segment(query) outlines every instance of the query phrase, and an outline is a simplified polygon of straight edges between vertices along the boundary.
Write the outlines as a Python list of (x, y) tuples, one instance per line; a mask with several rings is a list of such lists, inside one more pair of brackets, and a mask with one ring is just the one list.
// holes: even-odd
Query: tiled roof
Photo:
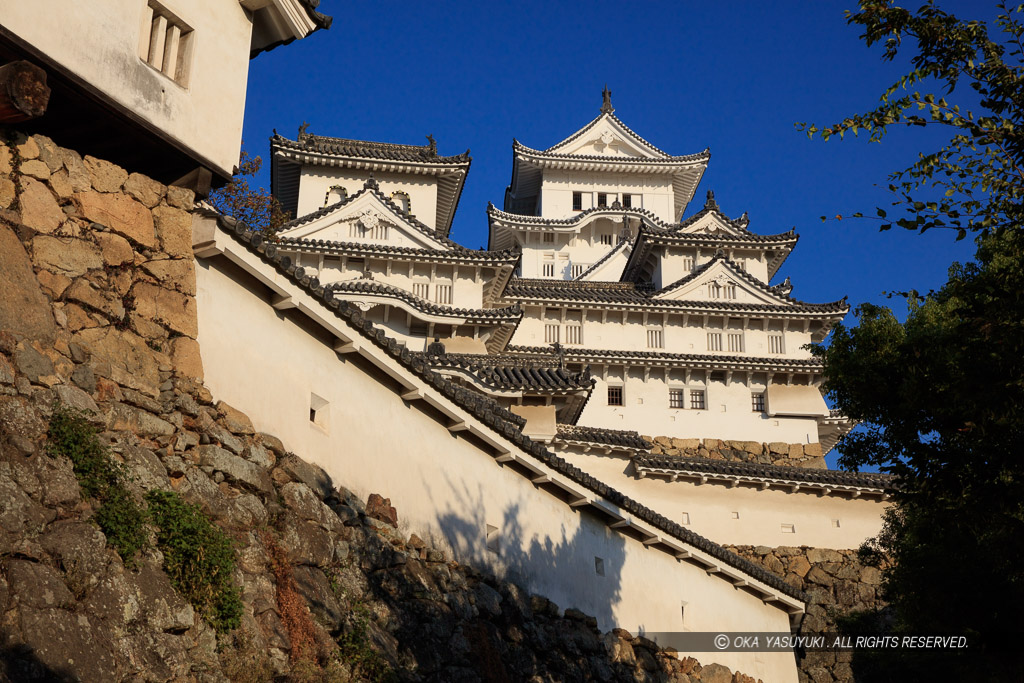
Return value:
[(426, 356), (426, 361), (433, 369), (448, 368), (460, 368), (471, 372), (486, 385), (499, 390), (524, 390), (543, 393), (586, 390), (590, 390), (595, 382), (588, 368), (578, 373), (570, 372), (563, 368), (542, 363), (522, 364), (505, 364), (494, 362), (489, 355), (457, 354), (447, 354), (435, 356)]
[(471, 159), (468, 149), (465, 153), (452, 156), (438, 156), (436, 144), (420, 145), (411, 145), (365, 141), (301, 133), (295, 141), (276, 135), (272, 138), (272, 142), (283, 148), (328, 155), (408, 162), (436, 164), (470, 165)]
[(593, 443), (643, 450), (649, 449), (651, 444), (642, 438), (638, 432), (627, 430), (616, 430), (576, 425), (558, 424), (557, 429), (556, 440)]
[(491, 265), (515, 265), (521, 256), (519, 250), (511, 249), (498, 251), (474, 250), (459, 246), (450, 250), (441, 250), (398, 246), (383, 244), (347, 242), (298, 238), (279, 237), (277, 241), (281, 248), (295, 247), (299, 251), (305, 250), (319, 252), (367, 255), (379, 255), (383, 257), (398, 257), (407, 256), (411, 258), (477, 263)]
[(594, 272), (602, 266), (609, 260), (617, 254), (630, 247), (630, 243), (626, 240), (621, 240), (619, 243), (597, 261), (578, 276), (572, 279), (578, 281), (584, 281), (587, 276)]
[[(565, 347), (565, 357), (573, 361), (602, 360), (611, 360), (672, 361), (701, 366), (754, 366), (790, 370), (798, 372), (819, 372), (823, 370), (823, 365), (815, 359), (799, 359), (783, 357), (751, 357), (722, 354), (686, 354), (655, 351), (636, 351)], [(554, 353), (550, 347), (509, 345), (506, 350), (509, 354), (546, 357)]]
[[(610, 111), (602, 111), (602, 113), (590, 122), (576, 132), (552, 146), (544, 150), (536, 150), (545, 153), (551, 153), (551, 151), (565, 144), (580, 138), (595, 126), (600, 121), (605, 118), (615, 122), (619, 126), (626, 131), (638, 141), (664, 158), (673, 159), (682, 159), (686, 157), (674, 157), (651, 143), (642, 137), (634, 131), (619, 118)], [(710, 159), (710, 150), (706, 148), (703, 152), (696, 154), (688, 155), (688, 157), (697, 157), (703, 155)]]
[[(846, 314), (848, 307), (845, 300), (822, 304), (812, 304), (781, 296), (779, 292), (758, 282), (758, 287), (787, 302), (778, 304), (745, 303), (724, 301), (678, 300), (653, 298), (656, 293), (649, 286), (632, 282), (614, 282), (513, 278), (506, 288), (503, 297), (512, 300), (541, 300), (578, 303), (615, 304), (626, 306), (636, 306), (708, 311), (739, 311), (790, 313), (823, 313)], [(713, 260), (687, 277), (664, 288), (662, 292), (678, 286), (702, 272)], [(756, 282), (755, 278), (738, 271), (747, 278)]]
[(613, 156), (592, 154), (586, 155), (558, 153), (550, 152), (546, 150), (536, 150), (528, 147), (514, 139), (513, 144), (513, 151), (544, 158), (557, 159), (569, 161), (587, 161), (600, 162), (604, 164), (621, 164), (627, 166), (655, 165), (706, 162), (710, 159), (710, 150), (706, 149), (701, 152), (687, 155), (656, 157)]
[(634, 466), (678, 471), (783, 480), (788, 482), (885, 489), (893, 489), (896, 485), (895, 476), (877, 473), (862, 473), (788, 466), (773, 465), (680, 456), (652, 455), (645, 454), (634, 457)]
[(469, 320), (480, 320), (496, 322), (517, 322), (522, 316), (521, 308), (516, 305), (501, 308), (485, 309), (475, 309), (455, 308), (436, 304), (425, 300), (397, 287), (367, 279), (357, 279), (332, 283), (325, 286), (325, 291), (333, 292), (375, 294), (403, 300), (423, 313), (441, 316), (465, 318)]
[(323, 305), (373, 344), (427, 384), (537, 460), (639, 519), (763, 583), (784, 594), (806, 603), (810, 596), (772, 573), (654, 511), (574, 466), (522, 433), (525, 420), (502, 407), (496, 402), (473, 390), (460, 387), (429, 368), (423, 358), (410, 351), (368, 320), (356, 307), (335, 299), (317, 280), (279, 254), (275, 244), (265, 241), (260, 232), (249, 230), (245, 224), (221, 217), (220, 224), (232, 237), (277, 270), (295, 285), (322, 301)]
[(709, 213), (713, 213), (724, 222), (737, 230), (743, 232), (747, 232), (747, 227), (749, 220), (745, 212), (739, 219), (731, 219), (722, 213), (715, 199), (713, 191), (709, 190), (706, 196), (706, 202), (702, 209), (688, 219), (681, 220), (675, 230), (681, 230), (693, 224)]
[(497, 208), (492, 203), (488, 201), (487, 213), (490, 220), (499, 219), (514, 223), (556, 227), (574, 225), (581, 222), (591, 214), (600, 213), (608, 213), (632, 215), (648, 219), (651, 223), (666, 230), (672, 230), (674, 225), (663, 221), (650, 211), (639, 207), (594, 207), (582, 211), (568, 218), (560, 219), (547, 218), (539, 216), (532, 216), (504, 211)]
[[(310, 34), (321, 29), (325, 30), (330, 28), (334, 18), (317, 11), (321, 0), (299, 0), (308, 16), (314, 22), (314, 27)], [(289, 44), (297, 38), (293, 37), (275, 42), (250, 50), (250, 60), (261, 53), (269, 51), (279, 46)]]

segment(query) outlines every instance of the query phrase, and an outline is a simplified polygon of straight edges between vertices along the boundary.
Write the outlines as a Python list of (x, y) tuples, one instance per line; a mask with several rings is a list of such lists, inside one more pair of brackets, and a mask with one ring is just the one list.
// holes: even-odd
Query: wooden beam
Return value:
[(212, 172), (208, 169), (204, 167), (198, 167), (187, 174), (170, 183), (170, 185), (176, 186), (192, 190), (198, 197), (206, 197), (210, 194), (212, 179)]
[(51, 92), (46, 83), (47, 78), (44, 70), (28, 61), (20, 60), (0, 66), (0, 123), (16, 123), (39, 117), (45, 113)]

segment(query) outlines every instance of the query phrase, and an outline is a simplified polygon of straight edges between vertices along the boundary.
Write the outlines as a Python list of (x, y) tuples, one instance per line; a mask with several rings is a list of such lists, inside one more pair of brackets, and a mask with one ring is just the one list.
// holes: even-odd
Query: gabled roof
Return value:
[(305, 37), (318, 30), (331, 28), (333, 18), (317, 11), (321, 0), (271, 0), (252, 12), (252, 23), (250, 59), (254, 58), (261, 53), (292, 42), (296, 39)]
[(380, 191), (378, 183), (372, 177), (364, 183), (363, 189), (343, 199), (304, 216), (295, 219), (283, 225), (278, 230), (276, 234), (283, 238), (305, 237), (308, 232), (300, 230), (304, 226), (311, 226), (316, 222), (325, 228), (335, 224), (323, 219), (339, 213), (368, 196), (372, 197), (381, 205), (382, 209), (393, 216), (396, 224), (403, 223), (410, 228), (412, 233), (420, 235), (420, 241), (431, 243), (438, 249), (448, 249), (454, 251), (467, 251), (464, 247), (451, 240), (444, 234), (431, 228), (398, 205)]
[(578, 372), (571, 372), (560, 366), (556, 362), (508, 363), (496, 362), (494, 356), (489, 354), (476, 354), (447, 353), (438, 355), (424, 354), (424, 361), (434, 369), (449, 368), (462, 368), (470, 371), (483, 383), (495, 389), (509, 391), (522, 391), (533, 394), (547, 394), (586, 391), (590, 391), (595, 382), (588, 368)]
[(654, 511), (567, 462), (539, 443), (522, 433), (525, 420), (475, 391), (457, 386), (429, 368), (420, 356), (410, 351), (368, 320), (356, 307), (333, 298), (318, 281), (278, 252), (275, 244), (266, 242), (261, 234), (234, 220), (217, 216), (217, 227), (251, 254), (253, 259), (280, 274), (289, 294), (294, 290), (320, 303), (321, 313), (339, 319), (377, 353), (381, 354), (474, 419), (478, 420), (497, 436), (506, 439), (522, 452), (524, 456), (547, 467), (646, 524), (753, 578), (784, 595), (806, 603), (809, 599), (806, 593), (791, 586), (781, 577)]
[[(825, 367), (814, 358), (801, 359), (781, 356), (771, 357), (758, 357), (727, 354), (688, 354), (659, 351), (640, 351), (584, 348), (566, 346), (563, 352), (566, 361), (577, 363), (600, 363), (616, 365), (629, 364), (652, 366), (685, 367), (719, 370), (750, 371), (757, 372), (768, 371), (800, 375), (808, 374), (819, 375)], [(506, 353), (531, 358), (549, 357), (554, 353), (550, 347), (511, 345), (506, 347)]]
[(749, 220), (745, 212), (739, 219), (731, 219), (722, 213), (715, 199), (713, 191), (708, 190), (704, 207), (690, 218), (681, 221), (673, 230), (680, 232), (686, 232), (706, 216), (710, 215), (717, 219), (717, 223), (733, 234), (738, 236), (748, 232), (747, 227)]
[(273, 194), (280, 200), (284, 209), (294, 213), (297, 207), (299, 176), (303, 165), (313, 165), (367, 170), (371, 172), (386, 171), (415, 175), (428, 175), (438, 177), (436, 220), (437, 232), (448, 235), (471, 163), (469, 150), (458, 156), (438, 156), (435, 140), (430, 136), (428, 145), (408, 145), (363, 141), (309, 134), (301, 128), (297, 140), (291, 140), (274, 133), (270, 140), (272, 161), (271, 170), (271, 185)]
[(302, 252), (339, 254), (401, 259), (431, 261), (450, 263), (466, 263), (485, 266), (515, 266), (521, 257), (521, 253), (513, 249), (509, 249), (498, 251), (474, 250), (463, 247), (443, 250), (397, 246), (385, 244), (363, 243), (278, 236), (277, 241), (281, 248), (287, 248)]
[(632, 243), (627, 240), (623, 239), (606, 254), (582, 273), (573, 279), (579, 281), (592, 281), (591, 276), (598, 272), (611, 260), (620, 254), (625, 256), (627, 262), (632, 249)]
[(331, 283), (325, 286), (325, 290), (337, 295), (346, 294), (361, 294), (404, 301), (413, 308), (425, 314), (434, 316), (459, 319), (467, 322), (518, 323), (522, 316), (521, 308), (517, 305), (507, 306), (502, 308), (476, 309), (458, 308), (436, 304), (416, 296), (404, 290), (385, 283), (367, 279), (354, 279)]
[[(681, 216), (694, 193), (710, 158), (709, 149), (694, 154), (673, 156), (658, 148), (637, 134), (616, 116), (607, 98), (600, 114), (582, 128), (553, 146), (543, 150), (533, 149), (513, 139), (513, 168), (512, 179), (506, 193), (505, 210), (521, 213), (533, 213), (530, 206), (532, 197), (534, 205), (540, 182), (540, 174), (543, 168), (574, 169), (600, 173), (667, 174), (672, 176), (675, 197), (674, 216)], [(614, 138), (620, 138), (628, 146), (636, 151), (636, 155), (616, 154), (582, 154), (573, 152), (578, 141), (602, 127)], [(605, 148), (610, 148), (613, 143), (608, 143)]]

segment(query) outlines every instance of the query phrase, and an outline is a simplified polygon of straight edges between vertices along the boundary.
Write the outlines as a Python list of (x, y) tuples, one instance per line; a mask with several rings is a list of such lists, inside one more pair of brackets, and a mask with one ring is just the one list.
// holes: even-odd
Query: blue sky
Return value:
[[(894, 131), (880, 145), (851, 137), (842, 142), (810, 140), (793, 127), (797, 120), (828, 124), (873, 107), (882, 91), (903, 73), (909, 61), (883, 62), (878, 47), (868, 49), (842, 13), (851, 2), (705, 3), (669, 2), (368, 3), (322, 0), (321, 10), (334, 16), (333, 28), (261, 56), (251, 62), (244, 135), (247, 151), (266, 157), (272, 128), (293, 139), (304, 120), (316, 134), (419, 145), (432, 133), (443, 155), (471, 150), (473, 162), (451, 235), (474, 249), (487, 243), (485, 210), (488, 200), (500, 206), (510, 177), (512, 137), (534, 148), (548, 148), (598, 115), (603, 85), (608, 84), (617, 115), (642, 136), (673, 155), (711, 149), (711, 162), (687, 215), (701, 208), (705, 191), (712, 188), (722, 209), (733, 217), (749, 211), (752, 231), (772, 234), (795, 227), (801, 240), (776, 278), (792, 277), (795, 297), (818, 303), (848, 296), (851, 303), (887, 301), (882, 292), (934, 288), (944, 283), (950, 262), (972, 257), (972, 241), (955, 242), (948, 230), (921, 235), (897, 229), (882, 234), (871, 220), (820, 221), (819, 216), (851, 213), (888, 205), (887, 174), (911, 164), (919, 151), (933, 151), (943, 138), (923, 129)], [(962, 0), (941, 5), (966, 17), (990, 19), (995, 6)]]

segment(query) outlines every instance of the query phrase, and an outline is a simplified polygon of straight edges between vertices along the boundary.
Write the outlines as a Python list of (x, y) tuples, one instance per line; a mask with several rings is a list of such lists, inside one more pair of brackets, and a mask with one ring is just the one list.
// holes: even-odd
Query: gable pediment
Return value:
[(719, 259), (690, 276), (667, 286), (662, 290), (654, 294), (652, 298), (670, 301), (710, 301), (749, 304), (792, 305), (790, 301), (769, 292), (751, 282), (749, 278), (726, 260)]
[(621, 125), (610, 115), (603, 115), (586, 127), (556, 146), (544, 151), (548, 153), (574, 155), (645, 158), (662, 159), (665, 155), (652, 148), (633, 133)]
[(317, 212), (318, 216), (279, 233), (282, 237), (339, 242), (382, 244), (393, 246), (447, 250), (452, 247), (429, 234), (428, 230), (414, 222), (376, 192), (365, 189), (358, 194), (331, 207), (327, 207)]
[(744, 233), (728, 222), (720, 215), (716, 212), (712, 211), (708, 211), (705, 215), (698, 218), (678, 231), (679, 234), (699, 234), (697, 235), (710, 234), (729, 235), (738, 236)]

